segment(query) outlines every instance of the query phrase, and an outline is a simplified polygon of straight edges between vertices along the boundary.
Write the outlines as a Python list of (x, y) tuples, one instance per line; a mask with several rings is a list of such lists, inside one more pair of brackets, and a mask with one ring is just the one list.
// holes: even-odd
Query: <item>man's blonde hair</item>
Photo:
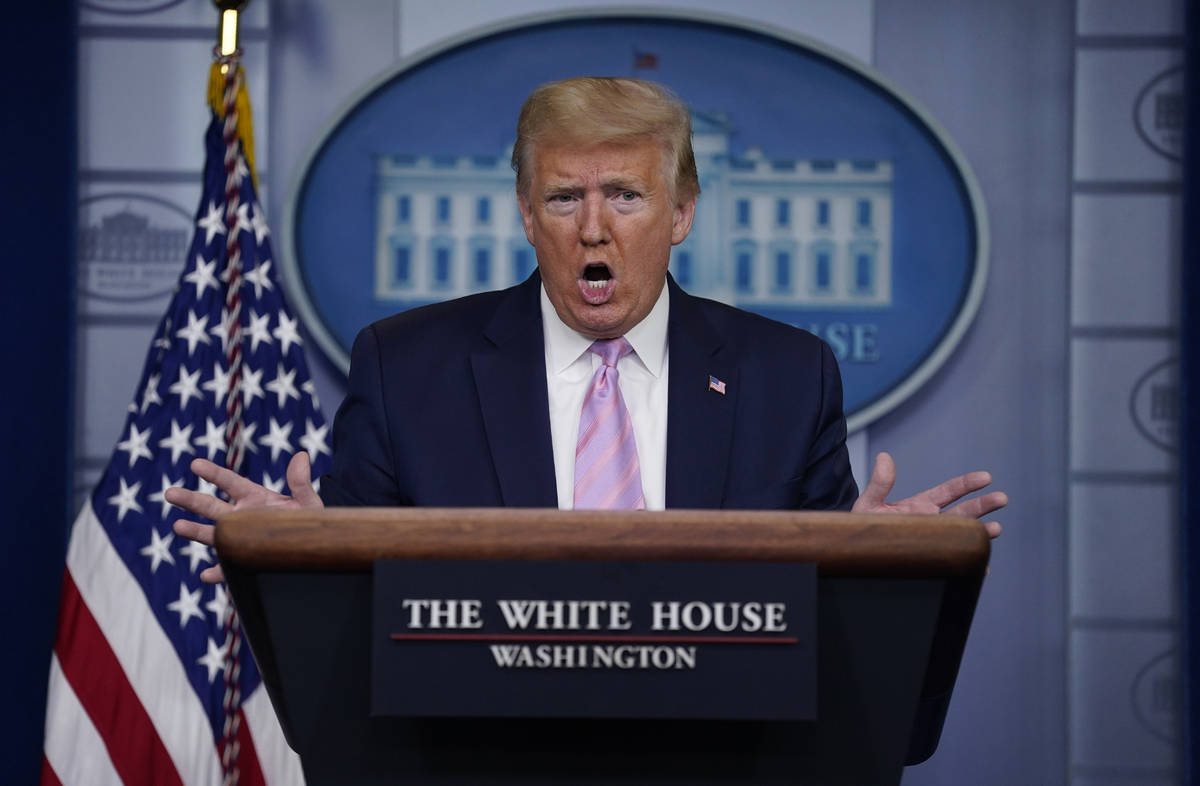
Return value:
[(678, 205), (698, 196), (700, 189), (692, 146), (690, 114), (685, 105), (667, 88), (654, 82), (630, 78), (578, 77), (541, 85), (527, 98), (520, 113), (512, 159), (518, 193), (527, 196), (532, 174), (532, 155), (536, 145), (590, 147), (603, 144), (630, 144), (649, 139), (658, 143), (663, 149), (666, 179), (674, 202)]

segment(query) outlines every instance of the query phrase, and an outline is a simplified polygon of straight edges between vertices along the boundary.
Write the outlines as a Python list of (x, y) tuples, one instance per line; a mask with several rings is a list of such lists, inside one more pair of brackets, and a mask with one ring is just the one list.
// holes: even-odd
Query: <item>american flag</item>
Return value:
[[(85, 784), (220, 784), (224, 775), (219, 751), (224, 725), (225, 674), (230, 665), (224, 618), (229, 601), (224, 586), (201, 584), (198, 573), (215, 562), (211, 548), (175, 537), (170, 524), (183, 513), (163, 500), (166, 488), (178, 486), (214, 493), (215, 489), (189, 472), (188, 462), (199, 455), (223, 465), (226, 457), (226, 407), (231, 375), (228, 365), (226, 178), (222, 121), (215, 110), (206, 135), (206, 166), (194, 237), (174, 296), (157, 330), (123, 428), (103, 476), (78, 516), (70, 538), (49, 685), (42, 783)], [(329, 470), (330, 457), (326, 429), (304, 359), (297, 321), (285, 305), (276, 275), (264, 213), (257, 200), (244, 136), (231, 172), (242, 264), (241, 291), (241, 474), (285, 494), (285, 466), (295, 451), (305, 449), (313, 460), (314, 476)], [(299, 761), (284, 740), (248, 648), (241, 647), (239, 684), (242, 696), (237, 765), (241, 784), (301, 784)], [(238, 102), (243, 116), (249, 103)]]

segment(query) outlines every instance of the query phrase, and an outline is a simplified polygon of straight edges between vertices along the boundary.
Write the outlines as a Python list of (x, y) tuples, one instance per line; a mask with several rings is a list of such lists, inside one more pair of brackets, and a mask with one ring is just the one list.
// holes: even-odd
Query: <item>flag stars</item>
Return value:
[(131, 487), (127, 484), (124, 478), (120, 476), (119, 481), (120, 487), (118, 493), (108, 498), (108, 504), (117, 507), (117, 521), (121, 524), (125, 515), (131, 510), (142, 513), (143, 509), (136, 499), (141, 487), (141, 481), (135, 482)]
[(215, 484), (201, 478), (197, 478), (198, 482), (197, 492), (203, 494), (215, 497), (217, 496), (217, 488)]
[(276, 493), (283, 494), (284, 484), (284, 477), (282, 476), (277, 480), (272, 478), (268, 473), (264, 472), (261, 481), (261, 485), (268, 490)]
[(292, 422), (286, 422), (282, 426), (272, 417), (269, 421), (269, 433), (258, 440), (260, 444), (270, 448), (271, 452), (271, 461), (274, 462), (280, 452), (290, 453), (293, 448), (288, 438), (294, 425)]
[(201, 372), (199, 368), (193, 372), (189, 372), (185, 365), (181, 365), (178, 380), (168, 388), (168, 392), (180, 396), (180, 409), (186, 409), (191, 396), (203, 401), (203, 396), (199, 388), (199, 380)]
[(254, 434), (257, 429), (259, 424), (256, 422), (248, 422), (243, 424), (242, 428), (235, 439), (238, 448), (244, 453), (257, 453), (257, 448), (254, 438)]
[(208, 209), (205, 215), (197, 221), (197, 226), (205, 230), (205, 245), (210, 244), (216, 234), (224, 234), (225, 231), (221, 208), (214, 202), (210, 202)]
[(221, 314), (220, 322), (209, 329), (209, 332), (220, 340), (223, 353), (227, 353), (230, 337), (230, 331), (235, 323), (235, 318), (228, 309), (223, 308)]
[[(197, 572), (197, 567), (202, 562), (209, 563), (213, 562), (210, 548), (204, 544), (194, 541), (189, 541), (184, 547), (180, 549), (180, 554), (189, 558), (189, 570), (193, 573)], [(197, 598), (200, 596), (197, 591)]]
[(188, 356), (190, 357), (194, 352), (196, 345), (202, 343), (208, 345), (209, 339), (206, 333), (208, 320), (208, 315), (198, 318), (194, 310), (188, 310), (188, 325), (176, 331), (176, 336), (185, 339), (188, 344)]
[(263, 289), (271, 290), (273, 286), (269, 273), (272, 262), (269, 260), (261, 260), (252, 271), (244, 274), (243, 278), (246, 283), (253, 285), (256, 299), (261, 299)]
[(142, 397), (140, 407), (140, 412), (144, 414), (149, 406), (153, 404), (163, 404), (162, 400), (158, 391), (161, 375), (157, 374), (151, 374), (148, 378), (145, 386), (142, 392)]
[(222, 584), (214, 585), (214, 598), (205, 605), (205, 609), (214, 614), (216, 624), (223, 625), (229, 605), (228, 596)]
[(170, 551), (170, 545), (174, 536), (169, 532), (164, 538), (158, 534), (157, 530), (152, 527), (150, 530), (151, 542), (140, 550), (140, 554), (150, 559), (150, 569), (152, 574), (156, 572), (162, 562), (174, 565), (174, 558)]
[(261, 245), (264, 239), (270, 234), (261, 205), (255, 201), (251, 225), (255, 235), (256, 244)]
[(207, 643), (207, 651), (205, 655), (198, 658), (196, 662), (201, 665), (206, 667), (208, 672), (208, 681), (212, 684), (218, 674), (223, 672), (226, 668), (224, 648), (220, 646), (210, 637)]
[(305, 381), (301, 386), (301, 390), (309, 396), (311, 397), (313, 410), (320, 408), (319, 400), (317, 394), (314, 382), (310, 379)]
[(323, 425), (318, 429), (311, 419), (306, 418), (306, 430), (304, 436), (300, 437), (299, 441), (303, 448), (308, 452), (310, 457), (314, 460), (322, 453), (332, 455), (331, 451), (326, 444), (326, 433), (329, 425)]
[(170, 436), (164, 438), (158, 443), (160, 447), (171, 449), (171, 464), (177, 463), (182, 453), (193, 454), (194, 450), (191, 444), (191, 433), (195, 424), (188, 423), (186, 428), (180, 428), (176, 420), (172, 419)]
[(215, 362), (214, 366), (212, 379), (202, 384), (202, 388), (213, 393), (215, 406), (221, 407), (230, 388), (230, 375), (220, 362)]
[(264, 393), (261, 383), (263, 369), (254, 370), (244, 366), (242, 375), (241, 386), (241, 390), (243, 397), (243, 407), (249, 407), (256, 398), (264, 398)]
[(195, 438), (195, 445), (205, 449), (207, 459), (212, 461), (218, 452), (226, 450), (227, 446), (225, 439), (224, 427), (218, 425), (210, 418), (206, 416), (205, 435)]
[(301, 345), (302, 343), (297, 328), (298, 322), (298, 318), (293, 318), (289, 319), (285, 313), (280, 312), (278, 316), (278, 326), (272, 331), (272, 335), (280, 342), (280, 354), (286, 356), (292, 344)]
[(129, 456), (129, 467), (133, 467), (138, 458), (152, 459), (152, 454), (148, 447), (148, 441), (152, 429), (148, 427), (143, 431), (139, 431), (134, 423), (129, 423), (129, 435), (126, 440), (119, 442), (116, 447), (116, 451), (126, 451)]
[(169, 514), (173, 506), (165, 498), (165, 493), (169, 488), (178, 487), (182, 487), (182, 480), (176, 481), (171, 481), (165, 473), (162, 476), (162, 485), (160, 491), (156, 492), (148, 497), (149, 501), (154, 502), (159, 502), (161, 505), (161, 516), (165, 519)]
[[(202, 590), (198, 589), (189, 592), (186, 584), (181, 583), (178, 600), (167, 604), (168, 609), (177, 613), (180, 618), (179, 623), (181, 628), (185, 627), (189, 619), (193, 617), (203, 620), (204, 615), (199, 606)], [(210, 683), (212, 678), (210, 675)]]
[(249, 232), (253, 229), (251, 220), (249, 216), (250, 204), (243, 202), (238, 205), (236, 212), (236, 232)]
[(234, 184), (239, 187), (240, 187), (243, 181), (249, 174), (249, 170), (243, 158), (240, 154), (236, 160), (233, 175)]
[(257, 348), (260, 342), (272, 345), (273, 341), (270, 334), (269, 327), (270, 314), (269, 312), (260, 316), (254, 310), (250, 310), (250, 323), (247, 328), (247, 336), (251, 343), (250, 352), (254, 352)]
[(185, 281), (195, 286), (195, 299), (200, 300), (209, 286), (215, 291), (219, 291), (219, 286), (214, 274), (216, 265), (215, 257), (211, 262), (206, 262), (201, 254), (197, 253), (195, 267), (183, 277)]
[(277, 395), (277, 407), (281, 409), (285, 406), (289, 397), (300, 401), (300, 395), (294, 384), (296, 369), (285, 372), (284, 366), (282, 362), (278, 364), (276, 377), (265, 385), (266, 390)]

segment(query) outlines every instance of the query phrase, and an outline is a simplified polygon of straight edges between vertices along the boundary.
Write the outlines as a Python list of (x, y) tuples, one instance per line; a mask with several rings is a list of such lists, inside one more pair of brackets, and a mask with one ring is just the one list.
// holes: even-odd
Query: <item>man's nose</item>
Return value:
[(579, 229), (581, 242), (586, 245), (597, 245), (605, 243), (610, 239), (604, 200), (589, 195), (583, 201), (579, 215)]

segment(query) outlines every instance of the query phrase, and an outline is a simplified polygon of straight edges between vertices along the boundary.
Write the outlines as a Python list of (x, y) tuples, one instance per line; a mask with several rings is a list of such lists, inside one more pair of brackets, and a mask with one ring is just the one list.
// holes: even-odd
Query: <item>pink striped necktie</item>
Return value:
[(574, 508), (579, 509), (644, 509), (645, 505), (640, 474), (640, 467), (631, 418), (619, 389), (617, 362), (632, 349), (624, 338), (595, 341), (588, 350), (601, 357), (602, 364), (596, 371), (583, 402), (575, 460)]

